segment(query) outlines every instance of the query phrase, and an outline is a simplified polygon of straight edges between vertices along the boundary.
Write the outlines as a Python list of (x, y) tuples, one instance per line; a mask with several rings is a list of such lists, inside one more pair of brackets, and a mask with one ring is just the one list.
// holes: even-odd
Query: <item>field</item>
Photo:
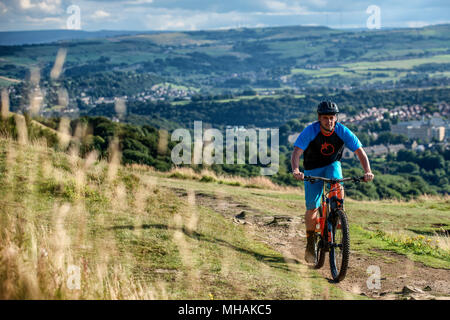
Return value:
[[(0, 298), (7, 299), (367, 299), (404, 299), (412, 297), (398, 293), (406, 285), (431, 288), (427, 294), (417, 293), (415, 298), (442, 299), (448, 297), (450, 260), (448, 231), (450, 227), (448, 198), (421, 199), (411, 202), (358, 202), (348, 199), (347, 207), (352, 228), (352, 260), (347, 279), (339, 284), (332, 284), (327, 266), (318, 271), (309, 268), (302, 258), (305, 242), (303, 228), (304, 197), (300, 189), (277, 187), (264, 178), (215, 177), (211, 172), (196, 173), (179, 168), (165, 174), (144, 166), (123, 167), (119, 164), (120, 154), (113, 143), (110, 161), (98, 159), (96, 153), (91, 153), (84, 159), (79, 158), (76, 146), (66, 153), (50, 150), (43, 141), (28, 142), (23, 131), (18, 142), (5, 137), (0, 139), (0, 261)], [(369, 290), (366, 284), (368, 277), (366, 270), (370, 264), (380, 266), (382, 284), (379, 290)], [(77, 269), (80, 275), (79, 287), (72, 285)]]
[[(411, 73), (412, 74), (417, 74), (417, 72), (412, 71), (413, 67), (432, 63), (441, 64), (450, 63), (450, 55), (436, 55), (429, 58), (406, 59), (396, 60), (386, 60), (373, 62), (369, 61), (349, 63), (345, 63), (341, 65), (333, 67), (326, 67), (319, 69), (292, 68), (291, 75), (295, 75), (299, 74), (314, 78), (308, 83), (318, 83), (334, 76), (345, 77), (354, 81), (361, 81), (361, 83), (372, 83), (378, 81), (384, 82), (387, 81), (397, 81)], [(448, 72), (436, 71), (427, 73), (431, 77), (448, 77)]]
[[(283, 96), (281, 95), (259, 95), (255, 96), (238, 96), (234, 98), (213, 100), (216, 103), (220, 103), (235, 102), (243, 100), (262, 99), (267, 99), (265, 98), (272, 99), (278, 99)], [(170, 104), (174, 105), (185, 105), (190, 103), (190, 101), (175, 101)], [(303, 98), (306, 96), (304, 95), (293, 95), (294, 98)]]

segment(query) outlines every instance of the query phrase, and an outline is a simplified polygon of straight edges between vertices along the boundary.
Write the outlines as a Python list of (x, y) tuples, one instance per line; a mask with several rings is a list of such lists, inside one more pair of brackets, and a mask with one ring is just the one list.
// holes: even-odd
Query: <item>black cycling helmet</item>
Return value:
[(339, 110), (337, 104), (333, 102), (329, 101), (323, 101), (318, 105), (317, 109), (317, 113), (320, 115), (325, 114), (335, 114), (339, 113)]

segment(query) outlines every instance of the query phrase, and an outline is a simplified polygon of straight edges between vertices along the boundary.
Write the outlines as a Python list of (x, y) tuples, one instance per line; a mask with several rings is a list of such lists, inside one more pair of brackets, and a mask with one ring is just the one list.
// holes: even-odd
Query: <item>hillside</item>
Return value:
[[(325, 87), (340, 88), (356, 87), (367, 88), (388, 88), (434, 86), (445, 86), (448, 75), (449, 56), (448, 47), (450, 24), (418, 28), (371, 31), (346, 31), (320, 27), (301, 26), (185, 32), (160, 32), (100, 37), (93, 39), (76, 40), (36, 45), (0, 46), (0, 75), (11, 79), (24, 80), (29, 69), (36, 66), (47, 75), (53, 65), (58, 49), (63, 48), (68, 49), (64, 67), (64, 85), (72, 96), (80, 97), (81, 91), (93, 97), (122, 95), (124, 79), (116, 79), (111, 83), (111, 75), (115, 74), (130, 81), (130, 75), (154, 74), (136, 87), (126, 87), (127, 96), (143, 93), (156, 83), (166, 82), (189, 87), (195, 90), (220, 92), (252, 87), (259, 90)], [(91, 82), (103, 83), (102, 90), (92, 91), (90, 87)], [(108, 78), (109, 85), (104, 83)]]
[[(20, 141), (27, 139), (32, 141), (44, 138), (48, 146), (58, 151), (77, 146), (82, 157), (94, 151), (98, 153), (99, 158), (106, 159), (111, 156), (111, 143), (117, 143), (121, 153), (120, 164), (141, 164), (150, 166), (159, 171), (166, 172), (176, 167), (172, 157), (172, 152), (176, 152), (176, 141), (169, 137), (168, 131), (157, 129), (147, 124), (137, 125), (112, 121), (104, 117), (84, 117), (76, 119), (31, 117), (27, 112), (23, 115), (12, 113), (10, 117), (0, 120), (0, 134)], [(442, 146), (421, 152), (403, 149), (394, 154), (390, 153), (385, 157), (374, 157), (370, 155), (371, 167), (377, 179), (370, 184), (359, 184), (347, 190), (347, 195), (357, 200), (372, 200), (389, 199), (404, 200), (417, 199), (423, 195), (448, 195), (448, 176), (450, 160), (450, 150)], [(227, 164), (224, 154), (223, 164), (182, 165), (193, 169), (199, 174), (203, 169), (212, 170), (214, 175), (223, 175), (256, 178), (261, 174), (261, 169), (265, 166), (261, 161), (251, 165), (247, 155), (243, 164)], [(278, 172), (268, 177), (272, 183), (284, 186), (291, 186), (303, 188), (303, 183), (294, 179), (290, 171), (292, 145), (280, 145)], [(353, 159), (342, 159), (343, 175), (348, 176), (359, 176), (363, 173), (357, 160)], [(297, 121), (291, 121), (281, 128), (280, 141), (286, 138), (286, 132), (296, 128), (301, 128), (302, 124)], [(377, 140), (397, 139), (397, 136), (382, 132)], [(364, 126), (353, 131), (361, 138), (366, 138), (364, 132), (368, 128)], [(367, 139), (361, 139), (366, 150)], [(237, 158), (238, 154), (236, 150), (233, 158)], [(211, 181), (221, 181), (211, 177)], [(390, 122), (382, 121), (383, 125)]]
[[(145, 166), (122, 167), (119, 163), (120, 155), (113, 143), (109, 162), (98, 159), (94, 152), (82, 159), (78, 157), (79, 151), (74, 147), (66, 153), (49, 150), (44, 141), (29, 142), (24, 138), (18, 142), (2, 137), (0, 143), (0, 225), (0, 294), (2, 299), (87, 299), (193, 299), (353, 299), (364, 298), (361, 293), (374, 298), (405, 299), (412, 295), (395, 294), (405, 285), (431, 288), (431, 292), (412, 294), (416, 298), (444, 298), (449, 291), (448, 272), (450, 261), (448, 230), (450, 226), (448, 219), (449, 199), (422, 199), (410, 202), (359, 202), (348, 200), (347, 206), (352, 227), (352, 257), (348, 280), (338, 285), (328, 282), (329, 272), (326, 267), (318, 272), (308, 268), (302, 258), (304, 245), (302, 214), (304, 207), (302, 193), (297, 189), (276, 187), (262, 179), (251, 180), (226, 178), (220, 183), (206, 177), (210, 172), (199, 176), (184, 170), (161, 174)], [(368, 265), (380, 265), (382, 272), (382, 290), (368, 290), (365, 284), (368, 276), (365, 272)], [(73, 267), (80, 269), (80, 289), (70, 289), (67, 284), (73, 277)], [(246, 218), (236, 220), (235, 215), (243, 211)], [(424, 240), (416, 234), (428, 235)]]
[[(92, 154), (85, 161), (74, 155), (53, 152), (41, 144), (21, 145), (7, 139), (0, 139), (1, 167), (1, 229), (0, 248), (1, 256), (0, 286), (1, 298), (36, 299), (92, 298), (97, 299), (145, 298), (166, 299), (237, 299), (282, 299), (319, 298), (326, 287), (332, 298), (354, 297), (330, 286), (327, 282), (298, 262), (285, 260), (282, 254), (260, 242), (226, 218), (206, 207), (197, 205), (194, 190), (188, 190), (188, 197), (179, 197), (173, 189), (160, 185), (161, 176), (145, 170), (126, 168), (103, 161), (97, 162)], [(71, 290), (65, 286), (70, 264), (81, 268), (81, 290)]]
[(48, 30), (26, 31), (4, 31), (0, 32), (0, 45), (5, 46), (38, 44), (69, 41), (85, 39), (100, 38), (130, 35), (140, 33), (135, 31), (110, 31), (106, 30), (100, 31), (93, 31), (71, 30), (59, 29), (61, 30)]
[[(447, 45), (450, 24), (413, 29), (400, 29), (372, 31), (348, 31), (317, 27), (292, 26), (288, 27), (185, 32), (161, 32), (111, 36), (34, 45), (0, 46), (0, 86), (5, 87), (10, 103), (10, 110), (18, 113), (31, 110), (45, 117), (65, 115), (73, 119), (83, 115), (107, 117), (125, 122), (162, 128), (170, 131), (182, 127), (192, 127), (192, 122), (201, 120), (215, 127), (236, 126), (279, 127), (294, 119), (310, 120), (311, 112), (320, 100), (332, 99), (338, 103), (343, 113), (352, 117), (371, 108), (385, 108), (389, 110), (402, 106), (421, 105), (429, 116), (438, 112), (438, 104), (449, 101), (448, 74), (450, 62)], [(116, 112), (115, 99), (123, 101), (126, 107), (120, 115)]]

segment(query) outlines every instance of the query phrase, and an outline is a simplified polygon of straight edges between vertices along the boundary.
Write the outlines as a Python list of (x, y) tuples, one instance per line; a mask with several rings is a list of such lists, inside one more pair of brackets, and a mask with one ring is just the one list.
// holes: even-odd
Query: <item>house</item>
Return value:
[(399, 150), (406, 149), (405, 145), (403, 144), (398, 144), (394, 145), (388, 145), (387, 148), (389, 153), (393, 153), (396, 154)]
[(376, 156), (381, 156), (386, 154), (389, 152), (388, 148), (384, 145), (374, 145), (376, 146), (372, 146), (364, 148), (365, 151), (367, 155)]

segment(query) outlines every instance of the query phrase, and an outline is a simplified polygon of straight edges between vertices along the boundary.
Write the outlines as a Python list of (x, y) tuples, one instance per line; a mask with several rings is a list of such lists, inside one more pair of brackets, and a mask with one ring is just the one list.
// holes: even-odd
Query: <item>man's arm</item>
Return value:
[(295, 146), (291, 156), (291, 165), (293, 174), (295, 179), (299, 180), (303, 180), (304, 176), (304, 175), (299, 169), (299, 159), (302, 154), (303, 154), (304, 150), (300, 148)]
[(367, 182), (373, 180), (374, 176), (372, 172), (371, 171), (369, 160), (366, 153), (365, 152), (361, 146), (360, 148), (355, 151), (355, 153), (359, 159), (360, 162), (365, 172), (364, 177), (364, 181)]

